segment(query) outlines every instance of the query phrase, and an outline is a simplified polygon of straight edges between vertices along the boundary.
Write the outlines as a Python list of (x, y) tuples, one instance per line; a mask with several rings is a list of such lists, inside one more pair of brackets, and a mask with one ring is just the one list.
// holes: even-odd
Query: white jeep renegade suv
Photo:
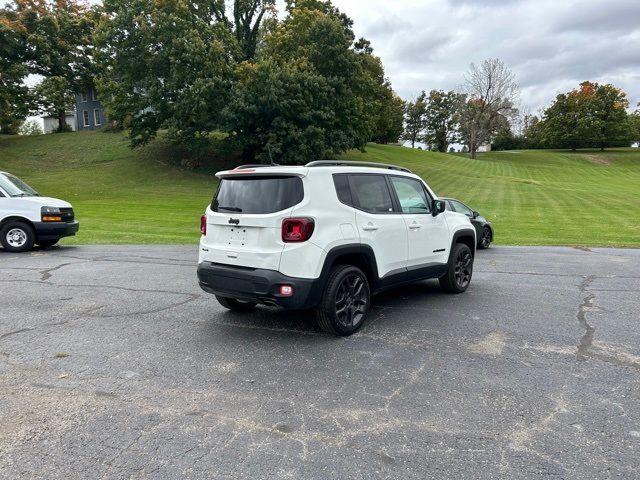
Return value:
[(316, 161), (303, 166), (278, 166), (250, 165), (216, 173), (221, 181), (212, 203), (201, 220), (198, 277), (202, 289), (215, 295), (223, 306), (234, 311), (247, 311), (259, 304), (295, 309), (316, 308), (319, 326), (328, 332), (340, 335), (350, 335), (362, 326), (371, 306), (371, 295), (391, 287), (428, 278), (438, 278), (442, 287), (452, 293), (464, 292), (471, 281), (476, 242), (475, 231), (467, 216), (445, 211), (445, 205), (418, 176), (403, 168), (389, 165), (336, 161)]

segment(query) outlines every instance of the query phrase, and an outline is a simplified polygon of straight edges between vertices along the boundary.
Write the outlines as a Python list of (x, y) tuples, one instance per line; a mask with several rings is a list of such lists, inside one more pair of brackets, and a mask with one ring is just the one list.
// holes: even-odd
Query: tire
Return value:
[(6, 251), (13, 252), (25, 252), (31, 250), (35, 242), (35, 233), (32, 227), (26, 223), (18, 221), (10, 221), (0, 229), (0, 242)]
[(332, 269), (329, 275), (320, 304), (316, 310), (316, 319), (320, 328), (329, 333), (340, 336), (348, 336), (358, 331), (364, 324), (371, 305), (371, 298), (369, 282), (366, 276), (359, 268), (349, 265), (338, 265)]
[(488, 226), (484, 226), (483, 229), (480, 239), (478, 243), (478, 248), (483, 249), (488, 249), (492, 240), (491, 230)]
[(466, 291), (471, 281), (473, 270), (473, 254), (467, 245), (458, 242), (454, 247), (450, 256), (448, 266), (447, 273), (439, 278), (440, 285), (446, 292), (458, 294)]
[(227, 309), (231, 311), (241, 313), (250, 311), (254, 309), (257, 303), (251, 302), (246, 302), (240, 301), (236, 299), (216, 295), (216, 298), (221, 305)]
[(51, 247), (58, 243), (59, 239), (55, 239), (53, 240), (46, 240), (36, 241), (37, 245), (43, 249), (46, 249)]

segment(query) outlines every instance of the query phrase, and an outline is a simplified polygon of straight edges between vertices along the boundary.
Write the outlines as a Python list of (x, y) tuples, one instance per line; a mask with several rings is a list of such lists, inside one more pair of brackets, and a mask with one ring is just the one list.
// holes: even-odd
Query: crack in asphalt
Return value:
[[(189, 267), (197, 266), (197, 261), (192, 261), (181, 259), (172, 259), (164, 258), (165, 261), (158, 261), (158, 257), (154, 257), (137, 255), (126, 255), (125, 258), (107, 255), (94, 257), (82, 257), (67, 255), (57, 255), (56, 258), (69, 258), (82, 260), (86, 262), (103, 262), (126, 263), (149, 264), (175, 266), (191, 266)], [(126, 258), (139, 258), (150, 261), (139, 261), (129, 260)]]
[(67, 266), (82, 263), (86, 263), (84, 262), (67, 262), (69, 263), (64, 263), (60, 264), (55, 267), (50, 268), (38, 271), (41, 275), (41, 281), (47, 281), (50, 277), (51, 279), (52, 273), (50, 273)]
[(576, 358), (580, 361), (585, 361), (589, 351), (593, 344), (593, 340), (596, 328), (589, 324), (586, 318), (587, 310), (594, 308), (595, 293), (587, 292), (588, 287), (592, 284), (595, 278), (595, 277), (591, 275), (586, 277), (585, 277), (578, 287), (581, 294), (584, 295), (582, 302), (579, 306), (576, 316), (577, 321), (585, 330), (585, 332), (581, 338), (577, 349)]
[(30, 327), (26, 328), (24, 328), (8, 332), (4, 334), (0, 335), (0, 339), (3, 339), (10, 336), (30, 331), (34, 330), (36, 328)]
[(583, 300), (579, 306), (576, 315), (576, 319), (585, 331), (581, 338), (576, 350), (576, 359), (579, 361), (584, 361), (590, 358), (614, 365), (624, 367), (640, 370), (640, 363), (636, 361), (625, 359), (626, 353), (621, 351), (619, 355), (603, 353), (602, 351), (594, 351), (594, 347), (593, 343), (596, 329), (587, 321), (587, 312), (596, 308), (599, 308), (595, 302), (596, 295), (589, 288), (593, 282), (598, 277), (591, 275), (585, 277), (578, 287), (579, 291), (583, 296)]

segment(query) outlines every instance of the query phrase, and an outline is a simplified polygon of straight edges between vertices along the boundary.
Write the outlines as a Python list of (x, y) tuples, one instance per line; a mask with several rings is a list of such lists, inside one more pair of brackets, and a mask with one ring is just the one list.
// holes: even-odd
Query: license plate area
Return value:
[(229, 227), (228, 230), (227, 240), (228, 246), (235, 247), (242, 247), (247, 245), (250, 237), (250, 233), (246, 227)]

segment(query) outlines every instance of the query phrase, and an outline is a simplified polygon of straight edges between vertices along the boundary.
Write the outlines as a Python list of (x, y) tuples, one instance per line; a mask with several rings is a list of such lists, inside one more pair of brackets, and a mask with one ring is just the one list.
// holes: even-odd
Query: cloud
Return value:
[(453, 89), (458, 87), (470, 63), (493, 57), (502, 59), (513, 70), (522, 89), (521, 102), (534, 112), (549, 104), (558, 93), (577, 87), (581, 81), (588, 80), (611, 83), (626, 90), (632, 105), (640, 100), (640, 0), (539, 0), (533, 1), (513, 0), (368, 0), (333, 0), (340, 9), (354, 19), (356, 33), (371, 40), (376, 53), (381, 57), (396, 91), (405, 99), (414, 98), (420, 91), (434, 88)]

